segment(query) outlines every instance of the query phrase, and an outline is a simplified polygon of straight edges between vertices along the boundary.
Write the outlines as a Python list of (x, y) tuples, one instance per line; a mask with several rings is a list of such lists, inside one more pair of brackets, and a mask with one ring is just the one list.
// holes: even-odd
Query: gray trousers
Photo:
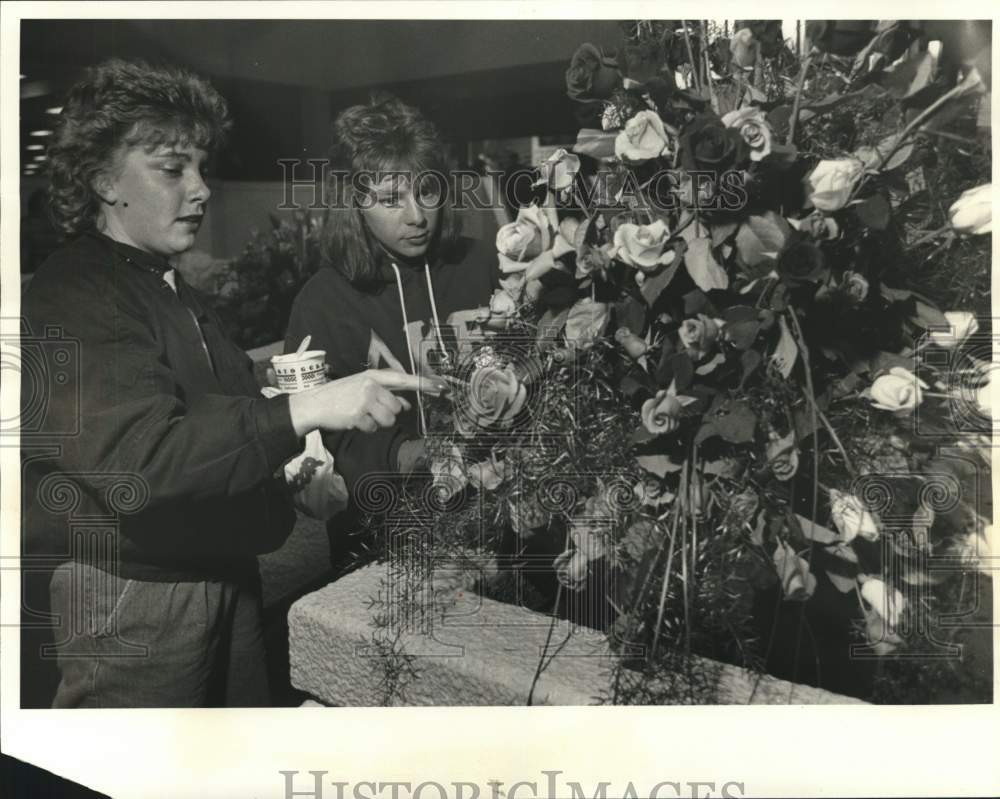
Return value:
[(125, 579), (85, 564), (65, 563), (55, 571), (50, 587), (52, 613), (58, 618), (54, 649), (61, 680), (52, 707), (145, 707), (268, 706), (269, 700), (259, 592), (240, 584), (219, 581), (170, 583)]

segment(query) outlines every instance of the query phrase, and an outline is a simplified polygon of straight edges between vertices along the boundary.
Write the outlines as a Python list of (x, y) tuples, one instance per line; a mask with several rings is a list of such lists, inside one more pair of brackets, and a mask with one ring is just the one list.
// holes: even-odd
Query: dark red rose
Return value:
[(604, 56), (594, 44), (586, 43), (580, 46), (574, 54), (565, 75), (568, 96), (574, 101), (587, 102), (609, 99), (615, 90), (622, 85), (622, 79), (615, 60)]
[(746, 161), (749, 155), (749, 148), (737, 129), (725, 127), (719, 117), (715, 113), (706, 112), (696, 115), (684, 128), (680, 137), (680, 149), (681, 163), (686, 170), (710, 170), (720, 174), (732, 169)]
[(798, 283), (818, 280), (823, 275), (825, 259), (822, 250), (814, 243), (804, 238), (793, 239), (789, 244), (779, 255), (777, 268), (780, 275), (792, 283)]

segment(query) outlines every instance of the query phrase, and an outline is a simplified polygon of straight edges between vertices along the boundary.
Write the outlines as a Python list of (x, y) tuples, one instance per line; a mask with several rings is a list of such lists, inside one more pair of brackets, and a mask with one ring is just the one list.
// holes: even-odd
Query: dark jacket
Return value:
[[(22, 369), (25, 542), (27, 552), (67, 559), (81, 556), (70, 528), (86, 516), (101, 519), (113, 533), (122, 577), (158, 580), (212, 579), (255, 571), (255, 555), (280, 547), (294, 524), (294, 512), (274, 472), (302, 446), (292, 427), (287, 397), (261, 398), (249, 357), (226, 337), (218, 319), (176, 272), (176, 294), (163, 277), (169, 266), (159, 258), (94, 233), (82, 235), (55, 253), (39, 268), (23, 301), (23, 315), (31, 332), (22, 349), (37, 351), (45, 370), (40, 379)], [(52, 489), (61, 474), (80, 494), (73, 507), (62, 506)], [(59, 349), (70, 352), (75, 364), (56, 354)], [(116, 481), (134, 489), (112, 489)]]
[[(310, 349), (325, 349), (328, 366), (337, 378), (368, 369), (374, 333), (408, 373), (411, 369), (396, 277), (388, 263), (383, 263), (375, 285), (362, 289), (350, 283), (338, 269), (330, 267), (319, 270), (302, 289), (293, 305), (285, 346), (286, 351), (294, 350), (305, 335), (312, 335)], [(476, 240), (463, 237), (450, 257), (431, 265), (432, 284), (438, 315), (443, 326), (452, 312), (487, 306), (499, 278), (495, 247)], [(350, 492), (359, 478), (373, 472), (396, 472), (398, 447), (402, 441), (419, 437), (419, 419), (415, 400), (410, 411), (399, 415), (397, 427), (373, 433), (350, 431), (325, 436), (326, 446), (334, 456), (336, 469), (344, 478)], [(399, 265), (413, 344), (432, 334), (433, 313), (424, 269)], [(386, 362), (369, 364), (386, 368)]]

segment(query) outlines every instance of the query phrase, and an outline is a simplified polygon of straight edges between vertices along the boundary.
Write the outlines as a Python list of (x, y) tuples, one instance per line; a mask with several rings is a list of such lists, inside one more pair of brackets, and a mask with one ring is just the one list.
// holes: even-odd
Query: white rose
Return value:
[(875, 380), (870, 389), (870, 393), (873, 400), (873, 406), (882, 410), (894, 411), (911, 410), (917, 407), (922, 401), (921, 389), (927, 389), (928, 385), (914, 374), (900, 367), (893, 367), (888, 374), (881, 376)]
[(846, 158), (820, 161), (809, 175), (804, 179), (807, 198), (816, 209), (828, 212), (837, 211), (846, 204), (855, 185), (864, 173), (864, 164), (859, 158)]
[(640, 163), (660, 156), (668, 152), (669, 145), (663, 122), (654, 111), (645, 110), (639, 112), (627, 121), (624, 130), (615, 138), (615, 155), (624, 161), (632, 163)]
[(949, 210), (949, 216), (952, 227), (958, 232), (976, 235), (990, 233), (992, 229), (992, 184), (986, 184), (963, 192), (958, 199), (951, 206)]
[(866, 298), (868, 294), (870, 286), (866, 278), (858, 272), (849, 271), (844, 274), (843, 279), (843, 287), (846, 294), (857, 302), (863, 302)]
[(846, 544), (858, 536), (869, 541), (877, 541), (880, 535), (878, 525), (874, 517), (865, 507), (861, 500), (857, 497), (834, 489), (830, 489), (831, 511), (833, 522)]
[(931, 339), (936, 345), (945, 349), (953, 349), (958, 347), (971, 335), (977, 332), (979, 328), (975, 314), (963, 311), (948, 311), (943, 314), (951, 327), (949, 331), (934, 331), (929, 334)]
[(683, 321), (678, 331), (678, 337), (684, 348), (695, 360), (700, 360), (708, 355), (714, 348), (720, 332), (720, 327), (718, 322), (704, 314), (699, 314), (697, 319), (691, 318)]
[(533, 205), (519, 209), (517, 219), (501, 227), (496, 236), (496, 247), (499, 253), (501, 270), (505, 272), (515, 271), (526, 268), (528, 263), (550, 248), (552, 237), (549, 219), (540, 207)]
[(656, 271), (663, 265), (671, 263), (676, 255), (672, 250), (663, 252), (669, 237), (669, 232), (663, 220), (658, 220), (649, 225), (637, 225), (629, 223), (623, 223), (615, 230), (613, 246), (613, 257), (629, 265), (645, 271)]
[(794, 601), (805, 601), (811, 597), (817, 587), (817, 579), (810, 571), (808, 562), (797, 554), (786, 542), (780, 541), (773, 557), (785, 598)]
[(896, 626), (905, 605), (905, 600), (901, 592), (897, 589), (890, 590), (888, 585), (880, 579), (868, 578), (863, 583), (860, 590), (862, 597), (885, 622), (892, 627)]

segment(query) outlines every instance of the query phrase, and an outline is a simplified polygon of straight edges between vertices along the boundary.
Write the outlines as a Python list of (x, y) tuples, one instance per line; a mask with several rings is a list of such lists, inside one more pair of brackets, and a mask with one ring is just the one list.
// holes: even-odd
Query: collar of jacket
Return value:
[(133, 266), (162, 278), (173, 266), (165, 259), (113, 239), (99, 231), (89, 231), (88, 234), (97, 238), (125, 261)]

